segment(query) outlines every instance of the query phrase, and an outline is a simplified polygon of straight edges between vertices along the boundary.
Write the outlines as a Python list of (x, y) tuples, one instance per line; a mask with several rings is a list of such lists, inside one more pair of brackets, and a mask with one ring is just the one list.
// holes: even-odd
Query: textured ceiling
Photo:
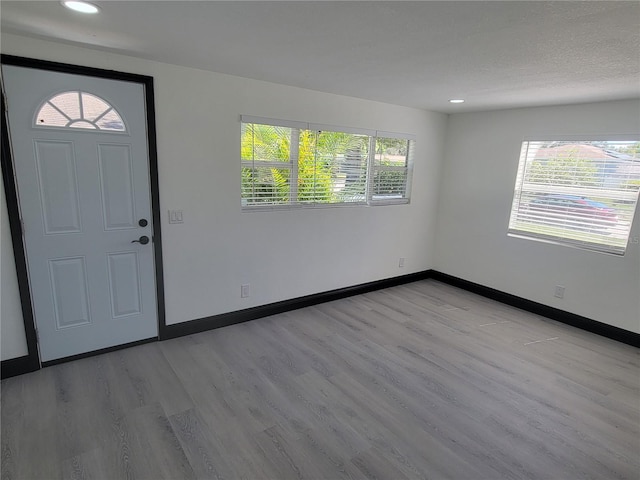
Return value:
[[(640, 97), (640, 2), (516, 2), (455, 1), (431, 2), (374, 1), (346, 2), (311, 1), (301, 2), (94, 1), (102, 10), (99, 15), (85, 16), (66, 10), (56, 1), (1, 1), (0, 8), (2, 32), (60, 41), (175, 64), (306, 88), (444, 112), (480, 110)], [(450, 98), (466, 98), (463, 105), (448, 104)]]

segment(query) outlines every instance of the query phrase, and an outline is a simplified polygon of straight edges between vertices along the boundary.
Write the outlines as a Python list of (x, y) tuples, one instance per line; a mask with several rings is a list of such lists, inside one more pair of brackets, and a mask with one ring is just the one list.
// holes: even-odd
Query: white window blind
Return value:
[(369, 155), (369, 136), (361, 134), (327, 130), (303, 131), (299, 154), (299, 188), (307, 191), (300, 191), (299, 201), (303, 203), (320, 204), (355, 203), (366, 203), (367, 164)]
[(373, 202), (405, 201), (409, 195), (409, 160), (412, 156), (413, 140), (406, 138), (397, 138), (378, 136), (375, 140), (375, 154), (373, 162), (373, 173), (371, 198)]
[(410, 135), (384, 133), (384, 137), (378, 135), (376, 131), (278, 120), (242, 115), (241, 148), (242, 180), (242, 208), (255, 209), (273, 206), (303, 206), (405, 203), (409, 200), (409, 168), (414, 140)]
[(625, 254), (640, 188), (640, 142), (634, 141), (524, 141), (522, 146), (508, 231), (510, 235), (555, 242), (571, 246), (620, 255)]
[(285, 204), (290, 202), (292, 198), (292, 185), (295, 185), (295, 164), (292, 159), (292, 139), (297, 149), (296, 140), (299, 130), (287, 127), (261, 124), (243, 123), (242, 128), (241, 158), (242, 164), (242, 199), (243, 205), (262, 205)]

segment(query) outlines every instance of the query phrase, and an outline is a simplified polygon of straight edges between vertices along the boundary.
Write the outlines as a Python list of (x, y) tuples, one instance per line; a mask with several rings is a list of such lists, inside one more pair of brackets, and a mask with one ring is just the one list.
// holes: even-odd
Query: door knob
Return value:
[(143, 245), (145, 245), (149, 243), (149, 241), (150, 241), (148, 236), (141, 236), (138, 240), (134, 240), (130, 243), (139, 243)]

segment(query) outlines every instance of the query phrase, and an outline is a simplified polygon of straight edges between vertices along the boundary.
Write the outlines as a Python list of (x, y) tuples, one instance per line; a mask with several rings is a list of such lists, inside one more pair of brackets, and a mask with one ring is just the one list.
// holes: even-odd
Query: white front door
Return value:
[(23, 222), (29, 281), (42, 361), (48, 361), (158, 336), (149, 171), (144, 88), (142, 84), (4, 65), (2, 71), (7, 101), (9, 126), (21, 214)]

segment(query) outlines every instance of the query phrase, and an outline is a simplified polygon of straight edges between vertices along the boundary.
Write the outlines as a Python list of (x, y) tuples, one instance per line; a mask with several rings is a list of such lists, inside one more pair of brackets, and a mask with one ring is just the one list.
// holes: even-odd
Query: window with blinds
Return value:
[(242, 123), (242, 132), (241, 156), (242, 164), (242, 194), (243, 204), (264, 205), (288, 203), (292, 197), (291, 192), (292, 185), (296, 183), (292, 178), (295, 171), (295, 163), (292, 159), (291, 152), (291, 144), (297, 145), (298, 129), (282, 126), (266, 125), (250, 123), (246, 124)]
[(412, 136), (407, 135), (297, 122), (242, 116), (241, 145), (241, 162), (242, 174), (241, 187), (243, 208), (252, 209), (279, 206), (317, 206), (338, 205), (408, 203), (409, 199), (410, 171), (414, 140)]
[(624, 255), (628, 242), (640, 189), (640, 141), (524, 141), (522, 146), (508, 231), (509, 235), (552, 242), (601, 252)]
[(389, 203), (389, 201), (401, 201), (408, 198), (408, 182), (409, 160), (414, 141), (400, 137), (396, 138), (391, 134), (381, 133), (375, 140), (376, 149), (373, 164), (373, 174), (371, 200), (376, 203)]

